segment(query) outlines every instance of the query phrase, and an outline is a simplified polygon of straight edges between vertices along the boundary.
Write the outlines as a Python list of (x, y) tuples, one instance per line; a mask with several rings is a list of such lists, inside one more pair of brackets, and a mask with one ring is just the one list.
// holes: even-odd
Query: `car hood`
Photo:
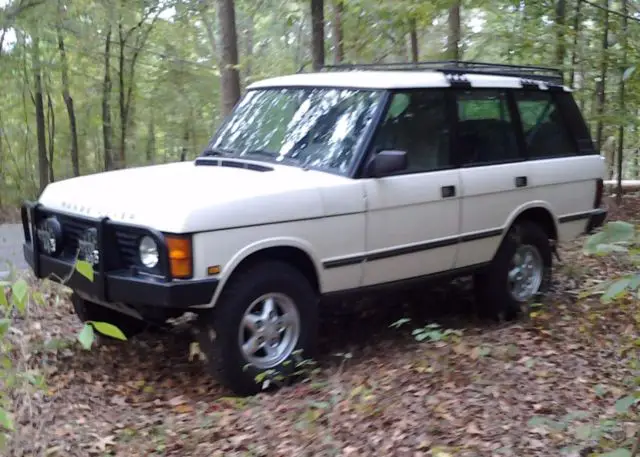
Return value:
[(134, 168), (101, 173), (64, 180), (48, 185), (38, 201), (51, 210), (94, 218), (106, 216), (115, 221), (152, 227), (163, 232), (180, 233), (205, 231), (325, 216), (321, 195), (318, 189), (349, 179), (332, 174), (282, 165), (261, 165), (267, 171), (219, 165), (239, 162), (240, 161), (211, 161), (211, 165), (197, 165), (193, 162), (183, 162)]

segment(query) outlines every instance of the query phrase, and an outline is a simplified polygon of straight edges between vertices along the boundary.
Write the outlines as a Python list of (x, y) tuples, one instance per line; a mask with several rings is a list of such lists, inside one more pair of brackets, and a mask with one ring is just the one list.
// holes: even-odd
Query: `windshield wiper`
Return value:
[(280, 155), (279, 154), (274, 152), (263, 149), (258, 149), (254, 150), (250, 150), (245, 152), (240, 155), (244, 156), (248, 156), (252, 155), (261, 156), (272, 158), (276, 158)]
[(233, 154), (233, 152), (229, 150), (218, 148), (212, 148), (208, 149), (205, 149), (201, 155), (205, 157), (220, 156), (228, 156)]

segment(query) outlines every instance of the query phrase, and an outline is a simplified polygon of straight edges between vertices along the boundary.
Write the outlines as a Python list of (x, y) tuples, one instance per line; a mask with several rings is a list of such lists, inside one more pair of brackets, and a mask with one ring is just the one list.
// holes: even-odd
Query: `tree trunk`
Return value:
[(69, 119), (71, 138), (71, 157), (73, 176), (80, 176), (78, 141), (77, 126), (73, 99), (70, 93), (69, 85), (68, 64), (64, 42), (60, 27), (58, 27), (57, 34), (58, 48), (60, 53), (61, 63), (62, 93)]
[(126, 148), (127, 120), (128, 114), (125, 108), (125, 89), (124, 74), (125, 70), (124, 66), (125, 62), (124, 56), (125, 44), (121, 22), (118, 24), (119, 40), (118, 69), (118, 99), (120, 126), (120, 135), (119, 142), (118, 159), (116, 162), (116, 168), (124, 168), (126, 165)]
[(419, 60), (419, 50), (418, 46), (417, 27), (416, 19), (411, 17), (410, 22), (410, 38), (411, 54), (412, 62), (417, 63)]
[(112, 85), (110, 69), (111, 30), (111, 26), (109, 24), (106, 37), (104, 56), (104, 70), (103, 93), (102, 108), (103, 130), (104, 152), (104, 160), (105, 170), (109, 170), (113, 169), (112, 140), (113, 134), (110, 101)]
[(557, 0), (556, 7), (556, 17), (555, 21), (556, 33), (556, 38), (555, 61), (560, 68), (564, 65), (564, 60), (566, 52), (565, 34), (566, 12), (566, 0)]
[(461, 10), (460, 1), (457, 0), (454, 5), (449, 8), (448, 15), (448, 21), (449, 31), (447, 43), (447, 53), (450, 59), (455, 60), (460, 60), (461, 56), (460, 48), (461, 34), (461, 25), (460, 18)]
[(250, 81), (251, 79), (253, 68), (253, 61), (254, 39), (254, 27), (255, 29), (254, 18), (251, 14), (247, 19), (248, 23), (247, 27), (246, 40), (245, 50), (246, 56), (246, 60), (245, 81)]
[[(609, 0), (603, 0), (604, 28), (602, 38), (601, 58), (600, 77), (600, 81), (598, 81), (596, 92), (596, 115), (597, 119), (596, 130), (596, 144), (598, 148), (602, 147), (604, 126), (602, 117), (604, 113), (606, 98), (606, 81), (608, 65), (608, 50), (609, 20), (609, 16), (608, 12), (609, 8)], [(612, 163), (609, 161), (608, 165), (611, 170)]]
[(184, 128), (183, 139), (183, 143), (181, 148), (180, 161), (183, 162), (186, 160), (188, 152), (190, 136), (189, 126), (185, 124)]
[(311, 47), (312, 55), (312, 65), (314, 71), (318, 71), (325, 65), (324, 40), (324, 0), (310, 0), (311, 13), (312, 31)]
[(148, 136), (146, 154), (146, 160), (147, 164), (155, 164), (156, 147), (155, 126), (153, 115), (149, 123), (148, 132)]
[(240, 86), (238, 66), (238, 54), (237, 39), (235, 19), (235, 9), (233, 0), (217, 0), (218, 9), (217, 7), (218, 18), (221, 36), (221, 72), (222, 112), (223, 116), (229, 115), (235, 106), (240, 97)]
[[(136, 62), (157, 19), (163, 9), (150, 8), (143, 14), (141, 19), (132, 27), (125, 30), (123, 26), (123, 18), (119, 15), (118, 24), (118, 40), (119, 48), (118, 71), (118, 83), (120, 122), (119, 152), (118, 156), (117, 167), (123, 169), (126, 165), (126, 157), (127, 137), (132, 118), (131, 113), (131, 106), (135, 81), (135, 74)], [(125, 47), (133, 49), (129, 62), (128, 68), (125, 68)], [(131, 45), (127, 45), (132, 36), (135, 36)], [(146, 22), (153, 13), (154, 15), (150, 23)], [(125, 79), (125, 75), (127, 76), (128, 85)]]
[(619, 125), (618, 136), (617, 172), (617, 183), (616, 202), (619, 206), (622, 202), (622, 182), (624, 143), (624, 124), (626, 120), (625, 99), (625, 81), (624, 74), (627, 64), (627, 56), (628, 52), (627, 45), (628, 37), (627, 39), (628, 24), (627, 15), (628, 11), (627, 4), (627, 0), (622, 0), (622, 32), (621, 36), (622, 46), (622, 60), (621, 79), (619, 87), (619, 108), (621, 115), (621, 120)]
[(55, 182), (54, 170), (53, 166), (55, 145), (54, 146), (55, 136), (55, 114), (51, 97), (49, 92), (47, 94), (47, 117), (48, 139), (48, 150), (49, 156), (48, 160), (49, 178), (49, 182)]
[(333, 8), (332, 33), (334, 49), (334, 64), (341, 64), (344, 60), (344, 39), (343, 34), (342, 19), (344, 8), (343, 0), (333, 0), (332, 4)]
[[(581, 10), (580, 12), (582, 1), (580, 0), (576, 0), (576, 4), (574, 16), (573, 31), (574, 34), (573, 39), (573, 50), (572, 54), (571, 63), (570, 76), (569, 87), (573, 88), (575, 83), (575, 69), (577, 62), (578, 51), (578, 47), (580, 40), (580, 30)], [(581, 84), (584, 84), (584, 81), (581, 81)]]
[(32, 60), (34, 76), (34, 89), (35, 91), (34, 98), (36, 114), (36, 120), (38, 151), (39, 167), (39, 191), (43, 192), (48, 183), (49, 173), (49, 169), (47, 153), (46, 136), (45, 118), (43, 96), (41, 67), (39, 43), (39, 36), (36, 34), (33, 38), (33, 49)]

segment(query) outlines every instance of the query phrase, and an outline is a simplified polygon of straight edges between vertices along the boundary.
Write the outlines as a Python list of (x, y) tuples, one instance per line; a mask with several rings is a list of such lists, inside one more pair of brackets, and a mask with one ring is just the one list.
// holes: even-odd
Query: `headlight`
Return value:
[(159, 260), (159, 255), (157, 243), (149, 236), (145, 236), (140, 240), (139, 250), (140, 260), (143, 265), (148, 268), (154, 268), (158, 264)]
[(62, 241), (62, 228), (60, 222), (54, 217), (49, 217), (39, 223), (36, 229), (37, 238), (41, 248), (46, 254), (53, 255), (58, 253), (60, 249)]

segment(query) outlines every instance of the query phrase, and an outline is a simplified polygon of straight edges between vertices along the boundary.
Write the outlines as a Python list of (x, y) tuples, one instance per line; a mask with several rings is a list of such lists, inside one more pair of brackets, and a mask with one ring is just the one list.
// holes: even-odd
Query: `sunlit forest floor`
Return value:
[[(634, 433), (632, 416), (620, 418), (613, 404), (631, 391), (630, 383), (636, 375), (628, 363), (637, 356), (639, 306), (635, 301), (603, 306), (596, 295), (584, 299), (578, 296), (601, 280), (621, 274), (620, 265), (610, 258), (586, 258), (580, 252), (584, 239), (561, 248), (562, 263), (556, 265), (554, 290), (543, 308), (533, 308), (529, 318), (506, 324), (481, 322), (472, 317), (472, 301), (464, 282), (419, 294), (412, 300), (367, 307), (345, 316), (327, 312), (322, 329), (322, 349), (317, 372), (308, 381), (246, 399), (236, 398), (213, 382), (197, 359), (189, 360), (189, 334), (146, 334), (124, 343), (102, 340), (92, 351), (84, 351), (72, 339), (81, 326), (67, 301), (57, 299), (50, 285), (45, 287), (48, 306), (35, 308), (20, 324), (24, 339), (66, 342), (33, 355), (28, 363), (45, 369), (48, 375), (46, 391), (14, 398), (20, 412), (9, 455), (85, 456), (334, 456), (557, 456), (565, 446), (576, 445), (574, 455), (587, 455), (585, 448), (604, 444), (612, 447)], [(411, 330), (433, 322), (462, 332), (437, 341), (416, 342)], [(627, 197), (622, 208), (613, 210), (612, 219), (639, 220), (640, 199)], [(620, 427), (595, 438), (584, 431), (592, 425), (616, 416)], [(565, 428), (528, 424), (535, 415), (566, 423)], [(412, 319), (398, 329), (389, 325), (404, 317)], [(566, 414), (582, 410), (584, 414), (570, 421)]]

